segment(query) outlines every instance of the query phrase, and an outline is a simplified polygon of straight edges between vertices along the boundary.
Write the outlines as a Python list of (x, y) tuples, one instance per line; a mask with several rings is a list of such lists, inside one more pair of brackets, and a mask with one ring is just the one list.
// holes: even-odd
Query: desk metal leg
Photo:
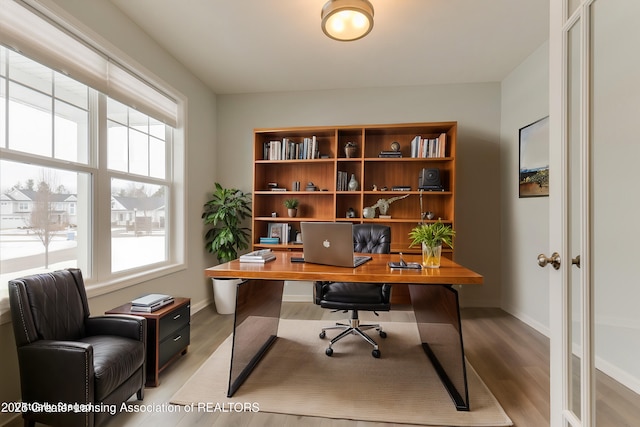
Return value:
[(465, 360), (458, 297), (458, 292), (449, 285), (409, 285), (411, 299), (423, 348), (432, 363), (442, 382), (452, 399), (458, 411), (469, 411), (469, 402)]
[(229, 383), (227, 396), (231, 397), (243, 383), (276, 339), (281, 309), (284, 281), (249, 279), (238, 284), (237, 293)]

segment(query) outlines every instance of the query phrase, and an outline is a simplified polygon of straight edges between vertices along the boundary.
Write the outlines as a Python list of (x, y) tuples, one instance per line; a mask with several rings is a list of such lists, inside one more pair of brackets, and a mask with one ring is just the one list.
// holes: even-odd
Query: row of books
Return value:
[(303, 138), (303, 142), (295, 142), (288, 138), (284, 138), (281, 140), (274, 140), (263, 143), (263, 159), (268, 160), (289, 160), (312, 159), (319, 158), (319, 150), (316, 136), (312, 136), (311, 138)]
[(270, 249), (262, 249), (258, 250), (242, 255), (241, 255), (239, 259), (241, 263), (245, 262), (252, 263), (265, 263), (270, 261), (275, 260), (276, 256)]
[(163, 294), (148, 294), (135, 299), (131, 303), (131, 312), (145, 312), (149, 313), (157, 310), (165, 306), (174, 302), (174, 298), (172, 296)]
[(411, 158), (442, 158), (446, 157), (446, 133), (441, 133), (438, 138), (423, 138), (417, 134), (411, 142)]
[(346, 191), (348, 190), (349, 176), (348, 172), (342, 171), (338, 171), (337, 174), (337, 179), (336, 190), (339, 191)]

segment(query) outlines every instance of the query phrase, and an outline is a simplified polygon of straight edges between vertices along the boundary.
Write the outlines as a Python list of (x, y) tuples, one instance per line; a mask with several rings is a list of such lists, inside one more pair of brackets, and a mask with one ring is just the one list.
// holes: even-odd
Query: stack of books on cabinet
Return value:
[(136, 312), (146, 312), (148, 313), (153, 312), (169, 304), (173, 303), (174, 299), (172, 296), (163, 294), (150, 294), (134, 299), (131, 303), (131, 311)]

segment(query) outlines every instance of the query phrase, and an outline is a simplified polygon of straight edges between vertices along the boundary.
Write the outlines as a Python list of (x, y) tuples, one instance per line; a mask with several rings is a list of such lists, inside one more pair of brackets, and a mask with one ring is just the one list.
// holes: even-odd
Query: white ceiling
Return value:
[(320, 12), (326, 0), (110, 0), (217, 94), (287, 91), (483, 82), (499, 82), (548, 38), (548, 0), (370, 0), (375, 10), (375, 24), (371, 33), (363, 39), (352, 42), (339, 42), (327, 38), (320, 28)]

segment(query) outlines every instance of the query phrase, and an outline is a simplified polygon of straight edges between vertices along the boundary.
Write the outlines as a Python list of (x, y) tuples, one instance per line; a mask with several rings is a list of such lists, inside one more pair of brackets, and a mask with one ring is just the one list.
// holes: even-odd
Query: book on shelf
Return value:
[(338, 171), (337, 174), (337, 181), (336, 190), (339, 191), (347, 191), (348, 189), (348, 183), (349, 179), (348, 174), (346, 171)]
[(280, 243), (280, 239), (277, 237), (260, 237), (259, 240), (260, 244), (278, 244)]
[(163, 294), (148, 294), (135, 299), (131, 301), (131, 311), (144, 312), (152, 312), (157, 310), (166, 305), (173, 303), (174, 299), (172, 296)]
[(276, 257), (274, 253), (269, 249), (260, 249), (262, 250), (257, 250), (240, 256), (239, 260), (242, 262), (261, 263), (265, 263), (274, 260)]
[(314, 159), (319, 158), (319, 151), (318, 142), (316, 136), (302, 138), (302, 141), (294, 141), (289, 138), (285, 137), (280, 140), (274, 140), (263, 142), (263, 160), (291, 160)]
[(415, 136), (411, 142), (411, 158), (442, 158), (446, 157), (446, 133), (442, 133), (436, 138), (424, 138), (418, 135)]
[(402, 153), (399, 151), (381, 151), (378, 156), (380, 158), (402, 158)]

